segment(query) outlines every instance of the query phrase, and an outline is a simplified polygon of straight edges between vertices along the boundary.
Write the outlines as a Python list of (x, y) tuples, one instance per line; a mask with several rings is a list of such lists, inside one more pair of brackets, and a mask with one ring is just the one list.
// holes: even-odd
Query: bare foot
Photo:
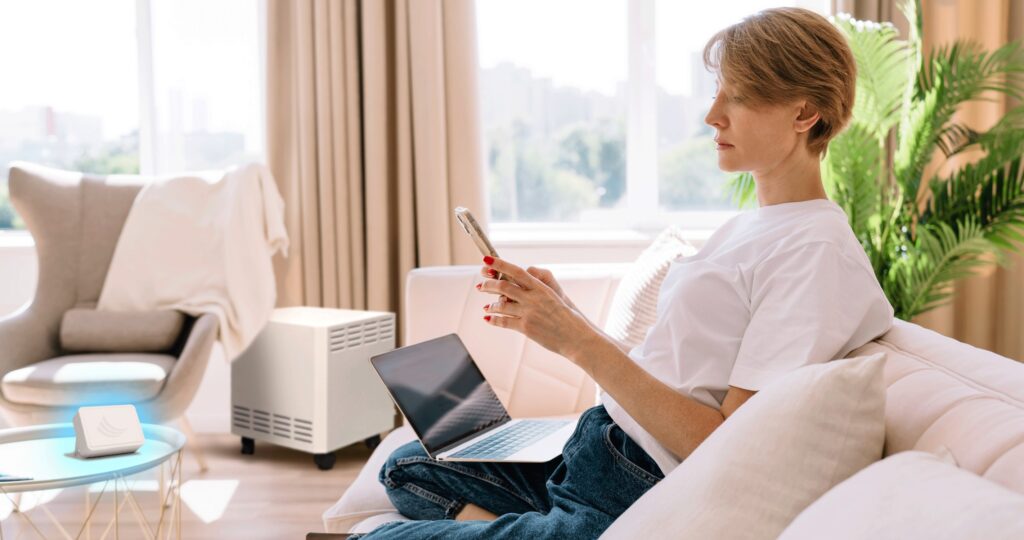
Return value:
[(456, 517), (457, 521), (481, 520), (488, 521), (494, 521), (498, 516), (480, 507), (470, 503), (465, 506)]

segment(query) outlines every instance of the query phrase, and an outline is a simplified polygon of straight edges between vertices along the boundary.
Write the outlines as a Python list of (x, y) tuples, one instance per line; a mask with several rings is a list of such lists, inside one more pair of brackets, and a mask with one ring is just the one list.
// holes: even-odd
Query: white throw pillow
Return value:
[(673, 260), (696, 253), (697, 249), (684, 239), (681, 231), (673, 225), (659, 234), (649, 247), (644, 250), (621, 280), (616, 290), (604, 329), (607, 334), (632, 348), (642, 342), (648, 330), (655, 323), (658, 296), (661, 285)]
[(602, 538), (755, 540), (776, 538), (795, 516), (827, 490), (883, 456), (885, 387), (883, 380), (884, 352), (871, 355), (806, 366), (787, 374), (754, 395), (662, 481), (638, 500), (606, 531)]
[(827, 538), (831, 540), (898, 540), (919, 538), (931, 540), (1024, 539), (1024, 496), (943, 461), (941, 457), (924, 452), (908, 451), (894, 455), (868, 467), (840, 484), (809, 506), (783, 533), (779, 540), (805, 540)]

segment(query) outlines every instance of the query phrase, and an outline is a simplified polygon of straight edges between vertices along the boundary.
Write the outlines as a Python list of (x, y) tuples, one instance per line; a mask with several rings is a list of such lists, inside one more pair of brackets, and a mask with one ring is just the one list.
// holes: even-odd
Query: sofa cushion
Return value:
[(909, 451), (894, 455), (870, 466), (838, 485), (808, 507), (785, 530), (778, 540), (807, 540), (825, 538), (833, 540), (926, 538), (930, 540), (1024, 539), (1024, 497), (947, 463), (929, 452)]
[(68, 352), (165, 352), (172, 348), (180, 335), (185, 319), (184, 313), (174, 310), (160, 310), (137, 312), (106, 311), (102, 310), (74, 308), (64, 312), (60, 329), (61, 349)]
[(156, 354), (89, 354), (64, 356), (42, 361), (4, 374), (0, 389), (7, 400), (16, 403), (49, 406), (76, 406), (118, 403), (133, 403), (150, 399), (159, 393), (168, 374), (175, 364), (176, 359), (172, 356)]
[(657, 317), (657, 305), (660, 287), (673, 261), (696, 253), (696, 248), (689, 243), (678, 228), (673, 226), (664, 230), (641, 254), (622, 278), (616, 290), (604, 329), (607, 334), (632, 348), (641, 343)]
[(601, 538), (752, 539), (775, 539), (796, 515), (833, 486), (881, 457), (884, 437), (884, 353), (806, 366), (787, 374), (754, 395), (662, 481), (643, 496), (608, 529)]
[(325, 531), (329, 533), (368, 532), (378, 525), (389, 521), (408, 519), (398, 514), (386, 494), (384, 487), (378, 480), (379, 472), (390, 454), (401, 445), (417, 439), (410, 426), (403, 426), (388, 434), (372, 454), (355, 480), (338, 501), (322, 515)]
[(885, 456), (912, 449), (935, 453), (939, 447), (948, 447), (960, 467), (1024, 495), (1024, 364), (958, 341), (911, 323), (896, 320), (892, 329), (882, 337), (852, 352), (853, 356), (885, 352), (887, 357), (885, 372), (887, 390)]

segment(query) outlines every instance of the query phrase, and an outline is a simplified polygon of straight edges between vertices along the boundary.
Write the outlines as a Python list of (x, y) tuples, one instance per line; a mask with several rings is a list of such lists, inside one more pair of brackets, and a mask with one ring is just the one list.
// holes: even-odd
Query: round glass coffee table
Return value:
[[(125, 505), (129, 506), (146, 538), (153, 539), (160, 538), (162, 532), (168, 537), (173, 527), (180, 539), (180, 495), (182, 450), (186, 439), (181, 432), (165, 426), (142, 424), (145, 442), (139, 450), (130, 454), (92, 458), (79, 458), (75, 452), (75, 435), (72, 423), (43, 425), (0, 430), (0, 473), (12, 477), (14, 481), (4, 481), (0, 475), (0, 496), (12, 504), (15, 511), (39, 537), (44, 536), (39, 528), (20, 508), (17, 493), (47, 490), (102, 483), (102, 488), (94, 499), (86, 492), (86, 519), (77, 531), (67, 531), (45, 507), (41, 507), (64, 538), (78, 538), (91, 531), (92, 516), (106, 493), (110, 493), (114, 506), (113, 518), (103, 536), (113, 527), (116, 536), (118, 532), (120, 511)], [(125, 481), (125, 477), (166, 464), (170, 464), (170, 484), (166, 490), (162, 466), (160, 470), (160, 507), (159, 518), (154, 528), (149, 522)], [(4, 538), (3, 525), (0, 521), (0, 540)]]

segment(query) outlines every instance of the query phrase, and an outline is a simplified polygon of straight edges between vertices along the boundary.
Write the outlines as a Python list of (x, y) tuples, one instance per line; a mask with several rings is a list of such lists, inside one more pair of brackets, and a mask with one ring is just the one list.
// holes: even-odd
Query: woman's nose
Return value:
[(717, 99), (712, 104), (704, 119), (705, 123), (716, 128), (720, 128), (724, 127), (724, 118), (717, 105)]

